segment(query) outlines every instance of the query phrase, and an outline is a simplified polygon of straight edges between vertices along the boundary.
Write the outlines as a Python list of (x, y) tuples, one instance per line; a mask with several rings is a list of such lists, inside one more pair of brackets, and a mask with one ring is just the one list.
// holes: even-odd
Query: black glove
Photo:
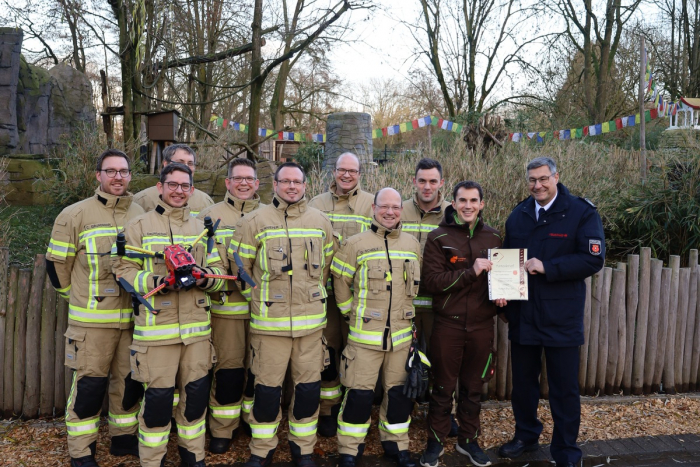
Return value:
[(414, 338), (411, 345), (406, 365), (406, 370), (408, 373), (403, 390), (403, 394), (410, 398), (416, 398), (424, 394), (428, 388), (429, 380), (428, 372), (431, 365), (426, 355), (419, 347), (415, 338)]

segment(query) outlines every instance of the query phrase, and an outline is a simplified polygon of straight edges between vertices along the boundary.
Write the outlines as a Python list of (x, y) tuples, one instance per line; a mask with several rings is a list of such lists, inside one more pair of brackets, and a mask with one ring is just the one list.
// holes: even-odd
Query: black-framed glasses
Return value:
[(192, 185), (188, 183), (180, 183), (174, 182), (170, 181), (172, 182), (165, 182), (164, 185), (165, 185), (172, 191), (177, 191), (178, 188), (181, 188), (183, 192), (187, 192), (191, 190)]
[(131, 171), (130, 169), (123, 169), (119, 170), (113, 169), (101, 169), (100, 172), (105, 172), (108, 177), (111, 178), (115, 178), (117, 173), (119, 173), (123, 179), (130, 175)]

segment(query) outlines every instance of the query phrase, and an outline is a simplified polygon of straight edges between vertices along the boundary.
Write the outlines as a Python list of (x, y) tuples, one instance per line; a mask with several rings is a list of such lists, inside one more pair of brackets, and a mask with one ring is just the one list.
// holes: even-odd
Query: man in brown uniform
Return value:
[(457, 451), (467, 456), (473, 464), (482, 467), (490, 465), (489, 459), (478, 445), (481, 387), (493, 376), (493, 329), (496, 306), (489, 300), (487, 274), (493, 264), (488, 259), (488, 250), (501, 247), (499, 232), (485, 224), (480, 214), (484, 206), (482, 187), (474, 181), (462, 181), (454, 187), (452, 205), (446, 209), (445, 216), (439, 227), (428, 235), (424, 254), (431, 260), (424, 262), (421, 282), (427, 291), (434, 294), (433, 310), (436, 316), (429, 354), (432, 365), (433, 382), (428, 419), (428, 446), (420, 460), (422, 467), (436, 467), (451, 426), (449, 415), (453, 405), (453, 394), (459, 381), (456, 413), (459, 423), (458, 441), (455, 447)]
[[(332, 223), (334, 232), (340, 241), (367, 230), (371, 224), (373, 196), (360, 188), (361, 165), (358, 157), (350, 152), (339, 155), (334, 171), (334, 180), (328, 191), (317, 196), (310, 201), (309, 206), (317, 208), (326, 214)], [(347, 338), (348, 328), (347, 322), (342, 319), (329, 282), (328, 290), (327, 315), (328, 323), (324, 331), (330, 358), (330, 365), (322, 374), (320, 412), (318, 434), (325, 437), (335, 436), (337, 431), (337, 418), (342, 398), (342, 388), (338, 372), (341, 351)]]

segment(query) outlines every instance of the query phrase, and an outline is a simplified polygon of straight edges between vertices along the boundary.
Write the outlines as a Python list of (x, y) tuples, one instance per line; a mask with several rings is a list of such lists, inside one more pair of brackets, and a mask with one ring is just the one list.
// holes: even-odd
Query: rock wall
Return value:
[(330, 170), (335, 166), (335, 162), (338, 156), (345, 152), (352, 152), (358, 155), (363, 167), (372, 161), (373, 147), (371, 121), (371, 117), (368, 113), (348, 112), (329, 114), (326, 129), (327, 138), (324, 153), (323, 170)]
[(49, 70), (28, 64), (20, 54), (23, 36), (22, 31), (12, 28), (0, 28), (0, 110), (0, 155), (9, 154), (47, 154), (61, 144), (63, 135), (68, 136), (75, 129), (83, 125), (94, 125), (96, 112), (94, 107), (91, 84), (86, 76), (66, 64), (59, 64)]
[(697, 154), (700, 147), (700, 130), (690, 129), (666, 129), (661, 135), (659, 140), (658, 149), (684, 156), (689, 156), (695, 154)]

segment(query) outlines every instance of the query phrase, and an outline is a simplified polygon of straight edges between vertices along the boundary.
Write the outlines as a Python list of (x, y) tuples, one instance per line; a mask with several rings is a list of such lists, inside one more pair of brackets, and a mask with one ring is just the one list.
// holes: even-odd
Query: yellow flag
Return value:
[(605, 122), (603, 123), (602, 124), (602, 133), (606, 133), (610, 132), (609, 126), (609, 122)]

